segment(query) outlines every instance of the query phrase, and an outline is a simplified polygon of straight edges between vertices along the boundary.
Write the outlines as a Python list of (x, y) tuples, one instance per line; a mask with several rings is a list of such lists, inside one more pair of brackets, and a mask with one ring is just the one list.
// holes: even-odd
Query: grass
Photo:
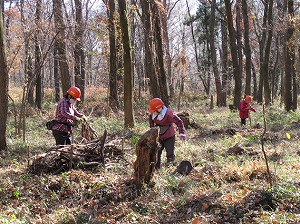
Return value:
[[(273, 186), (268, 183), (265, 160), (262, 155), (260, 137), (264, 130), (253, 126), (258, 123), (263, 127), (263, 119), (262, 106), (253, 104), (257, 111), (251, 114), (251, 127), (248, 119), (247, 128), (241, 128), (238, 112), (231, 113), (227, 108), (208, 109), (204, 97), (186, 96), (185, 103), (191, 119), (199, 127), (187, 129), (187, 141), (176, 140), (176, 164), (172, 166), (163, 166), (159, 172), (155, 172), (153, 179), (155, 186), (144, 185), (140, 193), (132, 183), (133, 173), (133, 163), (136, 157), (135, 148), (139, 138), (148, 128), (145, 100), (135, 103), (136, 125), (134, 129), (123, 130), (123, 113), (112, 114), (104, 104), (105, 96), (102, 90), (92, 89), (99, 92), (99, 99), (88, 91), (86, 105), (80, 105), (80, 109), (89, 115), (89, 121), (100, 136), (106, 128), (108, 132), (108, 141), (124, 139), (125, 160), (108, 164), (105, 170), (74, 170), (56, 175), (45, 174), (35, 175), (27, 172), (27, 164), (28, 150), (30, 156), (45, 152), (54, 142), (53, 136), (45, 127), (45, 121), (52, 116), (55, 104), (47, 102), (48, 111), (36, 112), (32, 109), (26, 119), (26, 141), (14, 134), (14, 122), (11, 114), (8, 124), (8, 140), (10, 151), (1, 155), (0, 166), (0, 223), (198, 223), (300, 223), (300, 184), (299, 180), (300, 168), (300, 159), (298, 126), (299, 114), (295, 112), (286, 112), (278, 105), (267, 107), (265, 113), (267, 128), (264, 141), (273, 180)], [(187, 176), (172, 173), (181, 160), (188, 160), (195, 166), (191, 173)], [(229, 154), (228, 149), (236, 145), (241, 147), (245, 150), (242, 155)], [(225, 133), (229, 127), (237, 131), (234, 136)], [(80, 135), (79, 128), (75, 130), (75, 135)], [(51, 95), (46, 98), (52, 99)]]

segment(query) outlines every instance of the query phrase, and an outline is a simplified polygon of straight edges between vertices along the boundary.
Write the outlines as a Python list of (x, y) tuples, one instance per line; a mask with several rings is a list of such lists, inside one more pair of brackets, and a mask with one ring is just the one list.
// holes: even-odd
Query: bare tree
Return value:
[(53, 9), (55, 25), (56, 32), (58, 33), (57, 40), (57, 48), (58, 52), (59, 64), (61, 78), (62, 90), (65, 94), (70, 87), (71, 85), (71, 79), (69, 71), (69, 67), (67, 61), (66, 48), (66, 44), (65, 29), (66, 29), (63, 18), (62, 5), (62, 1), (60, 0), (53, 0)]
[[(285, 43), (287, 44), (286, 50), (285, 65), (285, 91), (284, 100), (286, 112), (296, 108), (293, 108), (293, 93), (292, 95), (293, 87), (293, 76), (294, 68), (293, 70), (294, 62), (294, 50), (292, 42), (292, 38), (294, 31), (293, 25), (289, 21), (288, 27), (286, 33), (286, 39)], [(288, 14), (292, 17), (294, 12), (293, 5), (294, 4), (293, 0), (288, 0), (288, 5), (287, 3), (288, 10)]]
[(241, 75), (239, 72), (239, 64), (238, 60), (237, 51), (236, 39), (234, 34), (234, 30), (232, 16), (231, 5), (231, 1), (229, 0), (225, 0), (226, 15), (227, 19), (227, 23), (229, 35), (230, 45), (233, 68), (233, 71), (235, 83), (234, 94), (234, 101), (233, 103), (237, 108), (241, 99), (241, 87), (242, 89)]
[(224, 99), (222, 96), (223, 91), (222, 90), (222, 85), (220, 76), (218, 68), (216, 52), (215, 41), (215, 18), (216, 4), (216, 0), (212, 0), (211, 2), (211, 6), (210, 25), (210, 42), (211, 54), (213, 70), (214, 75), (215, 79), (216, 90), (217, 94), (217, 106), (225, 106), (226, 104), (227, 103), (223, 101)]
[(169, 91), (167, 83), (167, 79), (165, 70), (164, 65), (164, 53), (162, 44), (163, 44), (162, 36), (161, 21), (161, 13), (159, 9), (159, 3), (156, 1), (150, 1), (150, 4), (152, 9), (153, 15), (152, 19), (153, 19), (154, 28), (153, 30), (154, 36), (155, 42), (154, 40), (155, 45), (157, 61), (157, 68), (158, 78), (160, 90), (160, 97), (164, 102), (167, 106), (169, 103)]
[(245, 95), (251, 95), (251, 50), (249, 36), (249, 28), (248, 9), (247, 0), (242, 0), (242, 11), (243, 15), (244, 31), (244, 45), (246, 61), (245, 64), (246, 79), (245, 86)]
[(6, 134), (6, 130), (8, 107), (8, 86), (9, 80), (7, 63), (6, 54), (5, 43), (5, 39), (4, 34), (5, 32), (3, 24), (3, 16), (2, 3), (0, 6), (0, 68), (1, 66), (0, 73), (0, 105), (1, 103), (0, 118), (1, 122), (0, 123), (0, 152), (2, 151), (6, 151), (7, 149)]
[(271, 95), (269, 73), (269, 65), (271, 46), (273, 34), (273, 0), (268, 0), (266, 1), (267, 13), (267, 36), (266, 43), (264, 51), (265, 53), (264, 58), (262, 71), (263, 75), (264, 96), (265, 104), (268, 105), (270, 104), (271, 100)]
[(41, 110), (42, 109), (43, 89), (43, 76), (41, 70), (41, 48), (40, 43), (41, 39), (40, 28), (41, 30), (42, 6), (42, 0), (37, 0), (36, 3), (36, 13), (35, 24), (36, 28), (34, 42), (35, 40), (35, 74), (34, 74), (36, 78), (36, 98), (35, 103), (37, 107)]
[(124, 123), (125, 127), (130, 127), (130, 128), (134, 127), (133, 105), (132, 98), (132, 61), (131, 50), (129, 34), (128, 22), (127, 15), (126, 16), (127, 10), (126, 1), (122, 0), (118, 0), (119, 6), (120, 21), (122, 40), (123, 45), (124, 77), (124, 105), (125, 119)]
[(223, 97), (222, 101), (224, 104), (225, 107), (227, 103), (226, 97), (227, 99), (228, 85), (228, 39), (227, 26), (226, 21), (222, 19), (221, 22), (222, 43), (221, 46), (222, 51), (221, 52), (222, 74), (222, 87), (223, 93), (222, 95)]
[(75, 75), (75, 85), (81, 89), (82, 97), (81, 97), (84, 102), (86, 78), (85, 71), (85, 60), (84, 43), (83, 45), (84, 37), (84, 26), (82, 12), (82, 1), (80, 0), (75, 0), (75, 21), (76, 19), (75, 28), (75, 48), (74, 52), (75, 62), (75, 69), (74, 67)]
[(116, 52), (117, 54), (116, 43), (116, 39), (115, 18), (115, 0), (110, 0), (106, 1), (106, 3), (107, 7), (108, 6), (106, 10), (108, 18), (108, 22), (109, 42), (109, 48), (110, 46), (109, 53), (109, 104), (112, 109), (112, 110), (116, 111), (119, 106), (118, 98), (117, 81), (117, 59)]
[(152, 14), (150, 10), (150, 2), (147, 0), (141, 0), (142, 16), (142, 20), (144, 31), (145, 55), (145, 72), (147, 76), (150, 80), (150, 85), (151, 95), (154, 97), (160, 97), (160, 91), (158, 79), (157, 74), (155, 70), (154, 63), (153, 49), (153, 45), (152, 22), (151, 16)]

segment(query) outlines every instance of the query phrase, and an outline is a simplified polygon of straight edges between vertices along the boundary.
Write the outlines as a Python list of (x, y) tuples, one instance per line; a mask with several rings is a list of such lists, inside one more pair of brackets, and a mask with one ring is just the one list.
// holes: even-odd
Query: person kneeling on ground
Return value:
[(159, 141), (162, 147), (158, 151), (156, 169), (160, 169), (161, 163), (161, 157), (163, 149), (166, 149), (167, 165), (175, 160), (175, 156), (174, 152), (175, 148), (175, 139), (176, 129), (173, 124), (176, 124), (179, 130), (179, 136), (181, 140), (185, 140), (185, 130), (183, 122), (173, 111), (165, 106), (163, 101), (159, 98), (153, 98), (149, 104), (149, 120), (150, 128), (152, 127), (159, 126), (160, 130), (159, 135)]

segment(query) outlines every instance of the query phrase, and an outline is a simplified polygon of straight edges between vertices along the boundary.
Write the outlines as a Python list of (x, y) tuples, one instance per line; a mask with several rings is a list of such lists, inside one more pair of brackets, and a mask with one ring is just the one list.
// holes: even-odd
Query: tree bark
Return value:
[(150, 88), (152, 97), (160, 97), (160, 91), (158, 79), (155, 69), (154, 62), (153, 53), (153, 42), (152, 25), (151, 20), (150, 3), (148, 0), (141, 0), (142, 12), (142, 20), (144, 28), (144, 32), (145, 52), (145, 72), (148, 77), (150, 80)]
[(34, 106), (34, 85), (36, 78), (34, 77), (33, 70), (33, 65), (32, 56), (30, 53), (30, 44), (31, 44), (28, 36), (25, 33), (25, 58), (26, 58), (24, 67), (25, 69), (25, 78), (27, 86), (27, 93), (26, 98), (28, 103), (32, 106)]
[(4, 32), (5, 34), (3, 23), (3, 14), (2, 5), (1, 3), (0, 10), (0, 68), (1, 66), (0, 73), (0, 103), (1, 107), (0, 114), (0, 152), (3, 151), (7, 151), (6, 130), (8, 107), (8, 86), (9, 80), (7, 62), (5, 44), (5, 39)]
[(130, 128), (134, 127), (133, 105), (132, 98), (132, 81), (133, 83), (132, 76), (132, 61), (131, 50), (129, 34), (128, 21), (126, 13), (127, 11), (126, 1), (122, 0), (118, 0), (119, 6), (120, 21), (122, 40), (123, 46), (123, 50), (124, 72), (124, 105), (125, 119), (124, 123), (125, 127), (130, 127)]
[(228, 41), (227, 28), (226, 30), (227, 25), (225, 20), (221, 20), (221, 24), (222, 42), (222, 57), (221, 55), (222, 71), (223, 75), (222, 76), (222, 91), (223, 89), (222, 97), (223, 95), (222, 103), (225, 107), (227, 103), (227, 92), (229, 87), (228, 84)]
[(151, 180), (154, 174), (157, 160), (157, 152), (159, 148), (158, 138), (159, 132), (158, 126), (153, 128), (149, 129), (147, 132), (142, 135), (136, 146), (136, 160), (134, 163), (134, 181), (137, 186), (137, 188), (141, 188), (144, 182), (145, 183), (149, 183)]
[(53, 0), (53, 5), (54, 19), (56, 32), (58, 33), (57, 40), (57, 48), (58, 52), (59, 64), (61, 78), (62, 90), (64, 95), (71, 86), (71, 77), (69, 71), (69, 67), (67, 62), (66, 47), (66, 43), (65, 32), (66, 28), (63, 20), (62, 7), (62, 1), (60, 0)]
[(216, 0), (212, 0), (211, 2), (211, 6), (210, 25), (210, 45), (212, 62), (214, 77), (215, 77), (215, 81), (217, 97), (217, 106), (224, 106), (223, 103), (224, 103), (222, 100), (222, 85), (220, 76), (219, 71), (217, 65), (217, 60), (215, 42), (215, 16), (216, 4)]
[[(175, 92), (174, 86), (172, 82), (173, 79), (172, 74), (172, 60), (170, 50), (170, 41), (169, 37), (168, 20), (168, 14), (172, 13), (171, 12), (170, 10), (169, 12), (163, 13), (161, 19), (162, 28), (163, 34), (163, 38), (165, 45), (165, 54), (166, 68), (167, 73), (166, 71), (168, 81), (169, 91), (169, 97), (170, 99), (174, 96)], [(165, 0), (163, 0), (163, 4), (166, 11), (167, 11), (167, 1)]]
[[(236, 3), (235, 7), (236, 11), (236, 33), (237, 51), (238, 59), (239, 69), (239, 73), (241, 77), (242, 78), (243, 78), (243, 54), (242, 50), (243, 50), (242, 40), (242, 36), (241, 21), (242, 21), (241, 14), (241, 0), (237, 0)], [(240, 79), (242, 80), (244, 79)]]
[[(291, 41), (294, 31), (294, 29), (291, 23), (288, 23), (289, 26), (286, 33), (286, 40), (285, 42), (287, 46), (286, 47), (285, 76), (285, 91), (284, 100), (286, 112), (287, 111), (293, 110), (293, 97), (292, 93), (293, 89), (293, 54), (294, 54)], [(288, 12), (289, 16), (293, 16), (293, 0), (288, 0)]]
[(60, 86), (59, 77), (60, 79), (59, 70), (59, 60), (57, 46), (57, 41), (55, 41), (53, 48), (53, 69), (54, 79), (55, 95), (55, 100), (57, 103), (60, 99)]
[(74, 70), (75, 74), (75, 85), (80, 88), (81, 92), (81, 98), (82, 102), (84, 102), (85, 96), (85, 87), (86, 83), (85, 82), (86, 78), (85, 71), (85, 61), (84, 42), (83, 44), (84, 38), (84, 26), (82, 12), (82, 0), (74, 0), (75, 4), (76, 16), (75, 21), (76, 19), (75, 28), (75, 48), (74, 52), (75, 62), (75, 66)]
[(36, 28), (35, 37), (35, 74), (34, 74), (36, 78), (36, 95), (35, 104), (40, 111), (42, 109), (43, 93), (43, 76), (41, 70), (41, 49), (40, 45), (41, 39), (40, 31), (41, 27), (42, 9), (41, 10), (42, 4), (42, 0), (37, 0), (36, 3), (36, 13), (35, 24)]
[(241, 99), (241, 87), (242, 89), (241, 75), (239, 72), (239, 65), (238, 61), (237, 52), (236, 39), (234, 34), (234, 30), (232, 17), (231, 6), (230, 0), (225, 0), (225, 4), (226, 10), (227, 21), (229, 36), (231, 53), (233, 68), (234, 79), (235, 83), (234, 92), (234, 101), (233, 103), (237, 108), (239, 104)]
[(118, 99), (117, 82), (117, 67), (116, 46), (116, 42), (115, 35), (116, 37), (115, 24), (115, 0), (108, 0), (108, 6), (107, 10), (108, 22), (109, 42), (110, 51), (109, 56), (110, 54), (109, 60), (110, 64), (109, 65), (109, 106), (113, 109), (111, 110), (116, 111), (119, 107)]
[(242, 10), (243, 14), (244, 32), (244, 42), (245, 48), (244, 46), (245, 51), (245, 55), (246, 59), (245, 66), (246, 77), (245, 86), (245, 95), (251, 95), (251, 50), (249, 36), (249, 28), (248, 9), (247, 0), (242, 0)]
[(155, 45), (156, 51), (157, 62), (158, 68), (157, 67), (158, 74), (158, 78), (160, 90), (160, 97), (164, 102), (167, 105), (169, 105), (169, 97), (166, 73), (165, 71), (164, 64), (164, 53), (162, 43), (163, 42), (162, 37), (161, 22), (160, 18), (161, 16), (156, 2), (155, 1), (151, 1), (152, 6), (154, 30)]
[(265, 104), (268, 105), (270, 104), (271, 100), (270, 80), (269, 77), (269, 66), (270, 56), (271, 46), (273, 34), (273, 21), (272, 23), (273, 17), (273, 0), (269, 0), (268, 10), (267, 21), (267, 26), (268, 30), (267, 35), (266, 46), (264, 51), (265, 53), (263, 67), (263, 75), (264, 79), (263, 84), (264, 82), (264, 96)]

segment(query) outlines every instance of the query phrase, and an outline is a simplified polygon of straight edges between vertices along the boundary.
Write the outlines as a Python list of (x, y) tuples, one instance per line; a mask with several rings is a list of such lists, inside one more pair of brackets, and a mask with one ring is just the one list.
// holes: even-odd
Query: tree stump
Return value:
[(154, 174), (156, 164), (157, 160), (157, 152), (160, 146), (159, 141), (158, 143), (159, 129), (158, 127), (153, 127), (143, 134), (139, 140), (136, 146), (136, 155), (137, 157), (135, 162), (134, 163), (134, 181), (137, 186), (137, 188), (141, 188), (141, 187), (143, 183), (147, 183), (148, 184), (152, 178)]

